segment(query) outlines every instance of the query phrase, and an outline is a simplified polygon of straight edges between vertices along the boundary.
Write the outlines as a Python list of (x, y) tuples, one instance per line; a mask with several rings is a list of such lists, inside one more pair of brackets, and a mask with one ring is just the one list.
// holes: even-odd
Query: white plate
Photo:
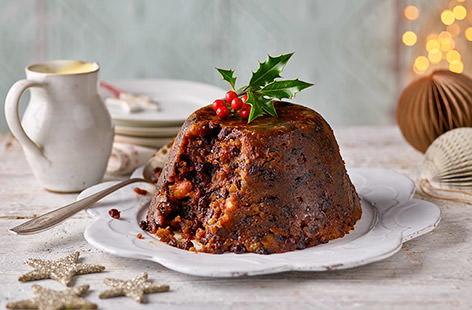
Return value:
[(120, 135), (124, 135), (140, 137), (171, 137), (176, 136), (179, 131), (181, 127), (180, 126), (174, 127), (158, 127), (156, 128), (150, 127), (149, 128), (141, 127), (115, 126), (115, 133)]
[[(341, 239), (332, 240), (326, 244), (286, 253), (266, 255), (248, 253), (244, 254), (227, 253), (223, 254), (194, 253), (169, 246), (148, 233), (144, 233), (138, 226), (139, 221), (144, 218), (150, 198), (141, 198), (131, 189), (137, 185), (132, 185), (112, 194), (87, 211), (95, 220), (86, 230), (84, 234), (86, 240), (92, 245), (102, 250), (115, 255), (153, 261), (175, 271), (193, 275), (215, 277), (230, 277), (276, 273), (287, 271), (320, 271), (351, 268), (388, 258), (401, 249), (402, 243), (433, 230), (440, 220), (440, 209), (432, 203), (411, 198), (415, 188), (414, 184), (408, 177), (386, 169), (377, 169), (357, 168), (348, 171), (362, 199), (363, 215), (353, 231)], [(86, 190), (79, 195), (78, 200), (113, 184), (109, 182), (97, 185)], [(121, 213), (120, 220), (112, 219), (107, 212), (111, 207), (119, 209)], [(135, 236), (140, 232), (146, 237), (140, 240)], [(139, 175), (143, 171), (137, 171), (133, 175)]]
[(148, 147), (159, 148), (169, 143), (174, 137), (159, 138), (141, 137), (137, 137), (118, 135), (116, 133), (114, 140), (115, 142), (124, 143), (142, 146)]
[[(113, 120), (116, 125), (147, 127), (165, 126), (180, 125), (192, 112), (201, 107), (210, 104), (216, 99), (224, 96), (225, 90), (212, 85), (190, 81), (163, 79), (137, 79), (133, 80), (126, 80), (106, 81), (119, 89), (132, 93), (137, 94), (147, 95), (157, 102), (160, 108), (160, 111), (146, 111), (134, 113), (127, 113), (118, 107), (107, 106)], [(110, 92), (100, 87), (100, 93), (103, 98), (111, 96)]]

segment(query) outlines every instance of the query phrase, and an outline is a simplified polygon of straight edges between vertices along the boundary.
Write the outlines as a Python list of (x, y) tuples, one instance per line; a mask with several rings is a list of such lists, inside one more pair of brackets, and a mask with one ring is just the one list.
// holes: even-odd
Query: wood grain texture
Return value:
[[(321, 309), (353, 308), (364, 309), (470, 309), (472, 305), (472, 206), (459, 203), (437, 201), (418, 196), (436, 203), (441, 207), (442, 221), (436, 230), (406, 243), (400, 252), (384, 261), (349, 270), (317, 273), (313, 272), (292, 272), (270, 275), (231, 279), (217, 279), (188, 276), (168, 270), (155, 263), (112, 256), (95, 249), (86, 243), (82, 234), (90, 219), (82, 212), (48, 232), (32, 236), (13, 236), (6, 230), (22, 222), (16, 216), (30, 216), (71, 201), (75, 196), (48, 193), (40, 188), (32, 176), (16, 141), (6, 134), (0, 134), (0, 198), (1, 202), (0, 215), (0, 298), (2, 308), (7, 302), (31, 297), (31, 283), (21, 283), (17, 281), (18, 276), (31, 269), (22, 262), (29, 257), (57, 258), (77, 250), (81, 252), (82, 262), (105, 265), (107, 269), (105, 273), (85, 275), (76, 278), (75, 285), (90, 284), (92, 290), (87, 299), (98, 304), (101, 309), (269, 309)], [(415, 178), (421, 155), (404, 142), (398, 129), (391, 127), (346, 127), (335, 130), (342, 154), (348, 166), (375, 167), (391, 168)], [(107, 288), (101, 281), (106, 277), (129, 278), (143, 272), (148, 272), (151, 279), (171, 285), (171, 291), (167, 293), (148, 295), (149, 305), (139, 305), (128, 299), (122, 298), (103, 300), (98, 299), (99, 292)], [(44, 280), (37, 283), (53, 289), (61, 289), (60, 284), (50, 280)]]

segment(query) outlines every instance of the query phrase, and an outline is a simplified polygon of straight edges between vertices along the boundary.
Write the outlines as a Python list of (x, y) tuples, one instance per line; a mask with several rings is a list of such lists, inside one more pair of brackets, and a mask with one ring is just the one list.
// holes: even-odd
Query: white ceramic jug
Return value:
[[(99, 64), (67, 60), (60, 60), (31, 65), (26, 68), (27, 79), (18, 81), (11, 87), (6, 97), (5, 108), (6, 120), (11, 131), (23, 147), (27, 160), (32, 169), (35, 176), (46, 189), (59, 192), (76, 192), (101, 181), (105, 172), (113, 141), (114, 132), (110, 116), (97, 91)], [(29, 88), (31, 93), (31, 98), (21, 123), (19, 117), (18, 108), (19, 100), (23, 92)]]

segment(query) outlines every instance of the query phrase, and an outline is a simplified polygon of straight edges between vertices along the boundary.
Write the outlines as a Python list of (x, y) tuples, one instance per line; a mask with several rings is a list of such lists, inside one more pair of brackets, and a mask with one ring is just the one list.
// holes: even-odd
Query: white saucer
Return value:
[(174, 137), (175, 136), (162, 138), (142, 137), (138, 137), (121, 135), (115, 134), (114, 142), (115, 141), (116, 142), (142, 146), (148, 147), (159, 148), (169, 143)]
[(180, 126), (172, 127), (155, 127), (157, 128), (149, 127), (150, 128), (142, 127), (117, 126), (115, 128), (115, 133), (121, 135), (133, 136), (140, 137), (171, 137), (176, 136), (180, 129)]
[[(110, 84), (122, 90), (136, 94), (148, 95), (160, 106), (160, 111), (146, 111), (134, 113), (128, 113), (115, 106), (107, 106), (114, 123), (121, 126), (149, 127), (168, 126), (174, 126), (181, 125), (190, 114), (201, 107), (210, 104), (216, 99), (224, 96), (225, 90), (212, 85), (190, 81), (163, 79), (137, 79), (133, 80), (126, 80), (106, 81)], [(112, 95), (106, 90), (100, 87), (100, 94), (104, 98)]]
[[(85, 230), (84, 237), (91, 245), (114, 255), (153, 261), (175, 271), (193, 275), (213, 277), (231, 277), (277, 273), (287, 271), (320, 271), (350, 268), (367, 264), (387, 258), (399, 251), (404, 242), (433, 230), (440, 221), (440, 211), (437, 206), (429, 202), (411, 198), (416, 185), (407, 177), (387, 169), (356, 168), (348, 171), (362, 201), (363, 214), (352, 232), (343, 237), (315, 247), (280, 254), (262, 255), (249, 253), (243, 254), (226, 253), (221, 254), (194, 253), (170, 246), (160, 241), (152, 235), (142, 231), (138, 224), (145, 216), (151, 195), (143, 197), (137, 195), (133, 190), (135, 183), (106, 197), (86, 212), (94, 218), (94, 222)], [(115, 183), (107, 182), (88, 188), (79, 195), (79, 200)], [(107, 214), (111, 206), (121, 211), (121, 220), (114, 220)], [(142, 175), (142, 168), (133, 173), (133, 177)], [(140, 240), (135, 236), (140, 232), (146, 237)], [(140, 187), (149, 186), (143, 183)]]

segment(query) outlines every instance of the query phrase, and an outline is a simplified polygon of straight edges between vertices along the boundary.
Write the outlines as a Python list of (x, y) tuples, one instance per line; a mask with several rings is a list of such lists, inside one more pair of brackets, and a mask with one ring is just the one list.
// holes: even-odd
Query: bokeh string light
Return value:
[(472, 41), (472, 27), (468, 27), (465, 31), (465, 36), (468, 41)]
[(447, 31), (454, 37), (460, 35), (461, 29), (459, 25), (455, 23), (447, 26)]
[(414, 66), (414, 71), (418, 73), (425, 72), (423, 71), (427, 70), (430, 64), (428, 58), (424, 56), (419, 56), (415, 59)]
[(455, 19), (458, 20), (464, 20), (467, 14), (467, 12), (466, 8), (462, 5), (458, 5), (454, 7), (452, 11)]
[[(409, 47), (419, 44), (424, 44), (424, 52), (415, 58), (412, 69), (416, 74), (423, 74), (429, 69), (433, 69), (436, 67), (448, 67), (451, 72), (462, 73), (464, 70), (464, 60), (457, 43), (458, 41), (472, 42), (472, 0), (451, 0), (447, 7), (442, 10), (439, 15), (440, 23), (445, 28), (437, 33), (429, 33), (426, 37), (425, 41), (414, 31), (409, 29), (402, 34), (402, 40), (403, 44)], [(420, 17), (421, 13), (420, 9), (414, 5), (410, 4), (403, 9), (404, 18), (409, 21), (415, 21)], [(415, 28), (408, 24), (409, 28)]]
[(408, 5), (410, 6), (405, 7), (404, 12), (405, 17), (409, 20), (416, 20), (419, 16), (419, 12), (418, 8), (412, 5)]
[(417, 37), (415, 33), (411, 31), (407, 31), (403, 34), (402, 39), (404, 44), (408, 46), (412, 46), (416, 44), (417, 40)]
[(441, 20), (445, 25), (449, 25), (453, 24), (455, 20), (455, 16), (453, 12), (454, 11), (448, 10), (444, 10), (441, 14)]

